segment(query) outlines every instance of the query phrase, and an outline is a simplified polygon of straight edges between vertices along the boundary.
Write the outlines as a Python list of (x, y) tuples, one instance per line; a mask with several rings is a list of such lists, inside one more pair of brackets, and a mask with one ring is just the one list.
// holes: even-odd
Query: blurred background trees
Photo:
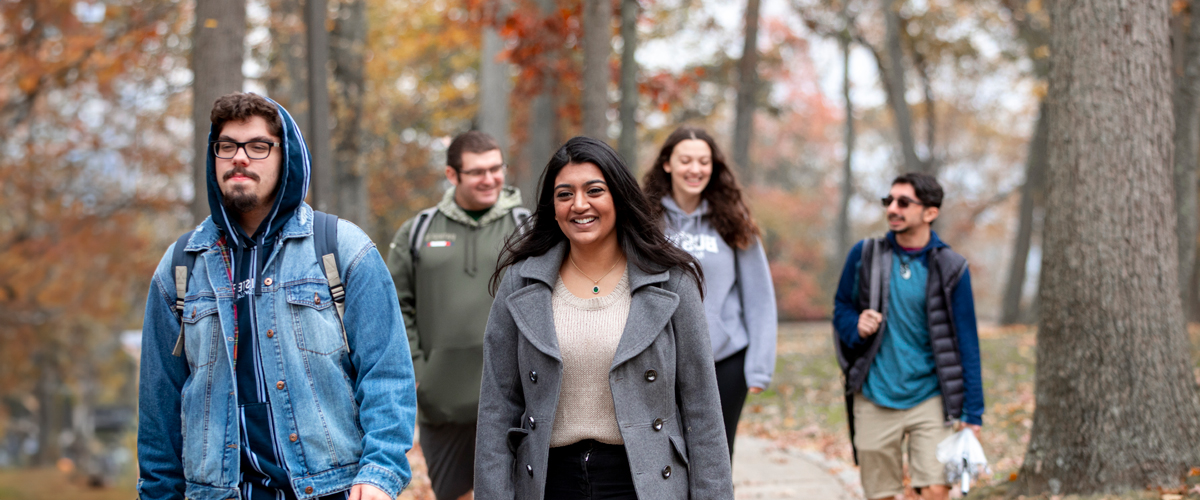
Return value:
[[(938, 233), (971, 261), (980, 318), (1009, 324), (1037, 320), (1048, 151), (1055, 107), (1046, 103), (1052, 27), (1042, 0), (277, 0), (13, 0), (0, 3), (0, 296), (0, 465), (53, 462), (67, 449), (84, 447), (95, 408), (130, 407), (130, 355), (121, 349), (120, 332), (138, 329), (149, 276), (168, 244), (208, 213), (202, 169), (209, 107), (216, 96), (238, 89), (263, 93), (290, 109), (314, 150), (318, 173), (310, 203), (358, 223), (378, 243), (387, 242), (403, 220), (442, 197), (444, 150), (453, 136), (476, 127), (498, 137), (505, 151), (511, 181), (531, 205), (539, 172), (559, 144), (577, 134), (593, 135), (615, 145), (640, 177), (668, 133), (683, 123), (708, 127), (733, 163), (764, 233), (782, 319), (823, 319), (830, 314), (835, 281), (850, 244), (885, 230), (879, 201), (894, 176), (905, 171), (936, 172), (948, 191)], [(1174, 88), (1174, 177), (1181, 300), (1191, 317), (1197, 317), (1196, 188), (1200, 23), (1191, 22), (1197, 0), (1173, 0), (1170, 10)]]

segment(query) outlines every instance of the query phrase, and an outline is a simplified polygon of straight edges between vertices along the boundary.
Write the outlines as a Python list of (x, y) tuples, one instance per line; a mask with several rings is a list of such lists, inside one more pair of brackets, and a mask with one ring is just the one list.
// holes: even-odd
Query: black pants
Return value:
[(451, 423), (436, 425), (420, 424), (420, 441), (435, 498), (439, 500), (455, 500), (473, 489), (473, 482), (476, 427), (476, 423), (462, 424)]
[(544, 494), (545, 500), (637, 500), (630, 466), (624, 446), (606, 444), (591, 440), (585, 440), (570, 445), (551, 448), (549, 452), (547, 476)]
[(748, 394), (748, 387), (744, 372), (746, 349), (742, 350), (715, 363), (716, 375), (720, 401), (725, 427), (729, 450), (731, 458), (734, 450), (734, 442), (741, 413)]

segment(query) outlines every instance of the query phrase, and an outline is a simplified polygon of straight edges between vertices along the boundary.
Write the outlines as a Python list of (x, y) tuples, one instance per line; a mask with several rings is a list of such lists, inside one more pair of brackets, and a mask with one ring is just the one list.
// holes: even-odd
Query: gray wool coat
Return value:
[[(609, 381), (621, 434), (625, 444), (638, 497), (644, 500), (677, 499), (733, 499), (731, 469), (722, 419), (705, 313), (696, 282), (680, 269), (648, 274), (631, 263), (628, 268), (632, 299), (630, 313), (609, 372)], [(562, 366), (551, 306), (552, 290), (568, 246), (563, 243), (543, 255), (523, 260), (509, 269), (498, 290), (487, 325), (476, 444), (475, 495), (478, 500), (543, 499), (550, 441), (560, 389)]]

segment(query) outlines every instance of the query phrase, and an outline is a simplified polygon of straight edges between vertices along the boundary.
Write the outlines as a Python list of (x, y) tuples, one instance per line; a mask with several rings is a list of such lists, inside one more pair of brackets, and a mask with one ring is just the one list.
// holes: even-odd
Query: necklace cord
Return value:
[(581, 270), (574, 261), (572, 256), (567, 256), (572, 265), (579, 273), (589, 280), (592, 281), (594, 285), (598, 285), (599, 281), (604, 279), (614, 268), (615, 270), (616, 265), (620, 263), (620, 259), (619, 258), (607, 272), (599, 279), (593, 279)]

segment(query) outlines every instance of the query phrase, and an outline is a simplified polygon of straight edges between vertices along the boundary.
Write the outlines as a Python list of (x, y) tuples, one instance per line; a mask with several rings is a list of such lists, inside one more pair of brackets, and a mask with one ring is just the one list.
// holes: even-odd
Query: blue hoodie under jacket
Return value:
[[(299, 130), (288, 112), (276, 104), (283, 126), (281, 171), (273, 209), (254, 234), (246, 234), (225, 209), (215, 172), (215, 156), (208, 149), (207, 182), (211, 216), (196, 228), (185, 247), (197, 257), (187, 285), (182, 319), (174, 310), (176, 297), (171, 245), (153, 276), (145, 312), (139, 394), (139, 496), (143, 499), (223, 499), (249, 497), (245, 481), (264, 482), (309, 500), (344, 491), (356, 484), (371, 484), (396, 497), (412, 477), (405, 453), (411, 448), (416, 410), (414, 380), (407, 340), (393, 284), (382, 258), (367, 235), (348, 221), (338, 221), (337, 267), (345, 288), (345, 313), (339, 321), (324, 272), (314, 253), (312, 208), (304, 203), (311, 175), (310, 154)], [(277, 470), (242, 470), (256, 458)], [(185, 356), (175, 357), (171, 353), (182, 331)], [(220, 132), (210, 127), (209, 138), (214, 140)], [(230, 259), (222, 254), (222, 237)]]

